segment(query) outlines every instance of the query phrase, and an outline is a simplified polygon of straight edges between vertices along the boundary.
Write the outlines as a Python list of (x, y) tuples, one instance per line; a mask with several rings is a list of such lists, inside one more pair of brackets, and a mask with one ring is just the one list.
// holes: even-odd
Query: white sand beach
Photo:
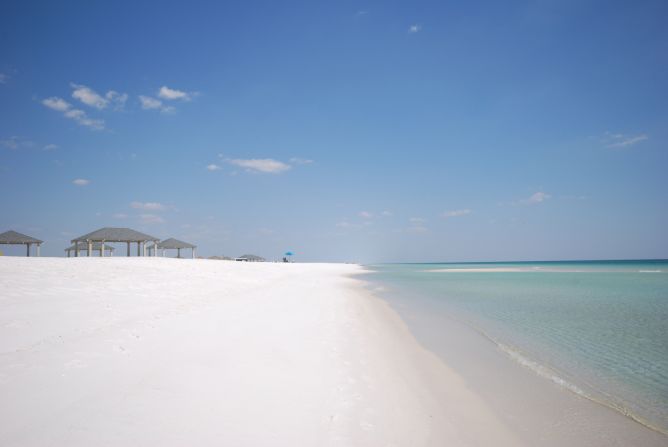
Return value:
[(519, 442), (484, 401), (468, 388), (464, 380), (429, 352), (420, 347), (398, 316), (383, 302), (367, 294), (351, 275), (361, 270), (359, 266), (338, 264), (255, 264), (218, 261), (135, 258), (0, 258), (0, 446), (150, 446), (217, 445), (252, 446), (487, 446), (519, 446)]

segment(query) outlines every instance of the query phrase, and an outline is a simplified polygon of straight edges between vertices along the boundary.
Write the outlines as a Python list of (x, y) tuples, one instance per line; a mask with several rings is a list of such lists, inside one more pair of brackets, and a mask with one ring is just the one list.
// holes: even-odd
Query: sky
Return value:
[[(664, 1), (377, 1), (113, 2), (4, 0), (0, 6), (0, 232), (12, 229), (44, 240), (42, 255), (62, 256), (71, 239), (102, 227), (129, 227), (162, 238), (172, 237), (196, 244), (200, 255), (238, 256), (247, 252), (278, 260), (289, 249), (297, 261), (395, 262), (668, 258), (668, 4)], [(22, 254), (24, 248), (1, 246), (4, 254)]]

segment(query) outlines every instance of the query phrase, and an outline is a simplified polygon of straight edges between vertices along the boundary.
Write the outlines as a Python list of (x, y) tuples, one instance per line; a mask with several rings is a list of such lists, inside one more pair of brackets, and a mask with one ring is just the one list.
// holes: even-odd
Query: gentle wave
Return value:
[(591, 386), (593, 393), (587, 392), (573, 383), (563, 378), (561, 374), (552, 368), (531, 359), (519, 349), (503, 343), (493, 337), (481, 328), (469, 321), (461, 320), (450, 315), (451, 318), (464, 324), (487, 339), (512, 360), (543, 378), (547, 379), (564, 388), (588, 400), (616, 411), (627, 417), (652, 430), (664, 434), (668, 435), (668, 431), (654, 425), (650, 422), (621, 405), (598, 396), (595, 394), (605, 394)]

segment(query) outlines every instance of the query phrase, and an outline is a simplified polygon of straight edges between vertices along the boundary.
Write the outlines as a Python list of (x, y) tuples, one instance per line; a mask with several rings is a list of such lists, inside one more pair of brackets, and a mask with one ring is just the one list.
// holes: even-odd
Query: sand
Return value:
[(383, 302), (365, 292), (359, 281), (350, 276), (362, 270), (359, 266), (336, 264), (254, 264), (219, 261), (139, 258), (0, 258), (0, 446), (144, 446), (152, 445), (314, 446), (510, 446), (522, 444), (486, 403), (468, 386), (463, 378), (417, 343), (398, 316)]

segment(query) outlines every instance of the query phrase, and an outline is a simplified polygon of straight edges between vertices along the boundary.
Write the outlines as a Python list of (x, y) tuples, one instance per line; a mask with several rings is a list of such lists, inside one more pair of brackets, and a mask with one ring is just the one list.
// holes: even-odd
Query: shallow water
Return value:
[(644, 424), (668, 434), (668, 261), (582, 261), (578, 262), (542, 262), (459, 264), (391, 264), (368, 266), (372, 271), (368, 278), (387, 289), (386, 298), (402, 312), (446, 315), (468, 323), (495, 343), (511, 358), (561, 386), (612, 408)]

